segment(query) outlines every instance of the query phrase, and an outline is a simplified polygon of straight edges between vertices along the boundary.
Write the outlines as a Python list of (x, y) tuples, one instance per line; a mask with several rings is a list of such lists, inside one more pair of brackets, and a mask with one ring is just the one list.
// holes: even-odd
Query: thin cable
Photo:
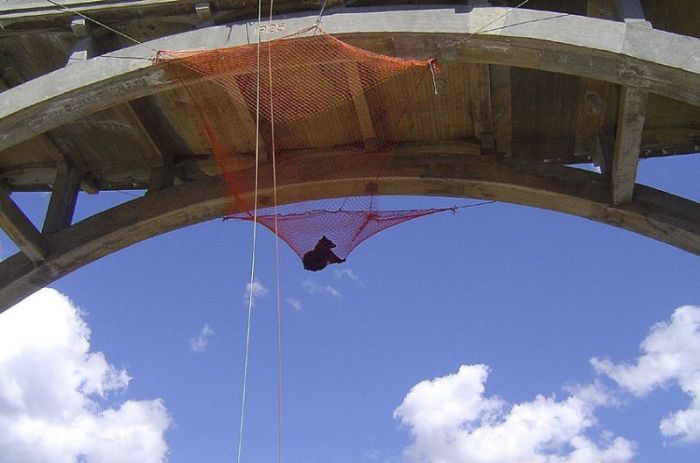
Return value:
[[(253, 291), (255, 280), (255, 266), (257, 233), (258, 193), (259, 171), (260, 131), (260, 60), (261, 34), (259, 33), (257, 41), (257, 67), (256, 90), (256, 119), (255, 154), (255, 168), (253, 218), (252, 225), (253, 231), (252, 236), (251, 267), (249, 285), (248, 304), (246, 328), (246, 332), (242, 390), (241, 394), (239, 436), (236, 462), (240, 463), (242, 449), (245, 411), (248, 365), (249, 361), (251, 325), (253, 301)], [(257, 27), (259, 32), (262, 17), (262, 0), (258, 0), (258, 18)]]
[[(272, 41), (268, 43), (268, 62), (270, 105), (271, 143), (271, 152), (273, 187), (273, 199), (275, 246), (275, 274), (276, 296), (276, 341), (277, 373), (277, 462), (282, 463), (282, 457), (283, 441), (282, 422), (283, 403), (282, 398), (282, 353), (281, 330), (281, 288), (279, 246), (278, 209), (277, 182), (275, 137), (274, 97), (273, 84), (272, 49)], [(269, 22), (272, 23), (273, 17), (274, 0), (270, 0)]]
[(482, 206), (497, 203), (497, 201), (484, 201), (482, 202), (465, 205), (459, 206), (455, 206), (451, 208), (448, 209), (450, 209), (454, 212), (455, 212), (460, 209), (464, 209)]
[(106, 29), (139, 45), (144, 43), (132, 37), (127, 34), (113, 28), (103, 23), (80, 12), (67, 6), (57, 2), (53, 0), (44, 0), (49, 3), (62, 9), (85, 19)]
[(531, 0), (524, 0), (514, 7), (509, 9), (503, 14), (501, 16), (497, 17), (483, 26), (476, 31), (468, 35), (465, 40), (466, 41), (470, 40), (472, 37), (484, 31), (491, 25), (498, 21), (507, 17), (513, 11), (520, 8), (529, 2)]
[(436, 61), (435, 59), (431, 59), (429, 63), (431, 73), (432, 77), (432, 81), (433, 85), (434, 93), (436, 96), (438, 93), (437, 86), (435, 69), (436, 65)]
[(327, 4), (327, 0), (324, 0), (322, 5), (314, 27), (316, 29), (314, 32), (314, 36), (318, 31), (319, 27), (322, 20), (323, 14), (325, 10)]

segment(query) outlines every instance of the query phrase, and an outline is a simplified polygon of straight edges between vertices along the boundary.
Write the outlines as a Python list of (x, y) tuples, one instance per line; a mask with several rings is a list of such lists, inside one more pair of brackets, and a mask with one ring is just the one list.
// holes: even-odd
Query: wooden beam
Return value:
[(55, 233), (71, 225), (80, 187), (80, 176), (75, 167), (65, 163), (59, 163), (57, 166), (56, 175), (50, 200), (43, 226), (42, 231), (44, 234)]
[(469, 106), (473, 122), (473, 129), (475, 137), (480, 140), (482, 149), (482, 154), (494, 154), (496, 149), (493, 128), (492, 113), (491, 90), (491, 82), (489, 65), (483, 64), (474, 64), (469, 66), (469, 74), (470, 94)]
[(162, 165), (151, 169), (151, 175), (149, 183), (149, 193), (167, 188), (173, 185), (176, 176), (183, 181), (187, 180), (177, 173), (175, 166), (175, 160), (180, 153), (187, 153), (189, 149), (178, 133), (162, 112), (154, 96), (148, 96), (128, 103), (127, 105), (135, 117), (148, 140), (160, 157)]
[(606, 111), (606, 103), (610, 97), (609, 86), (606, 82), (581, 77), (579, 84), (579, 92), (576, 109), (575, 156), (580, 158), (582, 162), (590, 162), (601, 168), (601, 172), (607, 173), (610, 168), (611, 149), (606, 149), (607, 145), (601, 137), (601, 130), (605, 121)]
[(163, 190), (170, 187), (174, 184), (175, 176), (174, 164), (169, 164), (171, 165), (151, 169), (151, 174), (147, 194), (152, 194), (155, 192)]
[(44, 260), (47, 254), (47, 247), (44, 238), (41, 234), (10, 197), (8, 192), (0, 189), (0, 226), (31, 262), (40, 262)]
[(378, 139), (367, 100), (366, 101), (365, 90), (362, 84), (357, 63), (352, 62), (345, 65), (350, 92), (353, 96), (352, 100), (357, 117), (366, 152), (374, 152), (379, 148), (378, 143)]
[(646, 90), (628, 87), (623, 87), (621, 93), (615, 142), (613, 154), (611, 175), (612, 201), (614, 205), (626, 204), (632, 200), (644, 124), (648, 94)]
[(81, 188), (89, 194), (97, 194), (100, 189), (95, 181), (85, 174), (84, 169), (80, 166), (84, 165), (83, 158), (67, 127), (58, 127), (46, 133), (47, 138), (57, 150), (51, 154), (58, 163), (68, 163), (76, 167), (81, 178)]
[[(231, 110), (236, 114), (241, 124), (241, 129), (254, 144), (256, 139), (256, 109), (253, 103), (251, 108), (241, 89), (236, 82), (233, 76), (226, 80), (226, 85), (222, 86), (232, 100)], [(260, 157), (263, 162), (267, 162), (271, 157), (264, 137), (265, 131), (263, 125), (264, 122), (261, 116), (260, 121), (260, 131), (258, 141)], [(261, 85), (265, 85), (263, 79), (261, 75)], [(262, 114), (263, 110), (261, 105), (260, 109)], [(267, 55), (263, 58), (267, 60)]]
[(491, 97), (491, 105), (493, 130), (495, 141), (497, 154), (507, 157), (512, 156), (512, 97), (511, 68), (507, 66), (490, 65)]

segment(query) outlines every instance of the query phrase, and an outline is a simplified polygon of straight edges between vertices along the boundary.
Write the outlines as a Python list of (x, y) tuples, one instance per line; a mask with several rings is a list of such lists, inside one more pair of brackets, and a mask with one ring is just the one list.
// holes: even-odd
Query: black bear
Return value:
[(311, 271), (317, 271), (321, 270), (331, 263), (342, 263), (347, 260), (340, 258), (331, 250), (337, 246), (329, 239), (325, 236), (322, 236), (314, 247), (314, 249), (304, 254), (302, 260), (304, 269)]

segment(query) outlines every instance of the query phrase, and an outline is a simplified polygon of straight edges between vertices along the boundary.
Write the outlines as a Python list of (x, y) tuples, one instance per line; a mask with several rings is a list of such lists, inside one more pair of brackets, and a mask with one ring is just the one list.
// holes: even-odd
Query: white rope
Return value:
[[(257, 47), (257, 67), (256, 90), (256, 123), (255, 146), (255, 170), (252, 233), (251, 267), (248, 291), (248, 302), (245, 345), (240, 410), (239, 435), (236, 462), (240, 463), (242, 450), (246, 399), (248, 366), (249, 362), (251, 325), (254, 294), (256, 253), (257, 230), (259, 166), (260, 136), (259, 134), (260, 122), (260, 60), (261, 34), (258, 32)], [(258, 0), (258, 13), (257, 30), (260, 31), (262, 4), (262, 0)]]
[[(276, 161), (275, 136), (274, 101), (273, 82), (272, 59), (272, 42), (268, 42), (268, 59), (270, 106), (271, 138), (271, 152), (273, 187), (273, 193), (275, 260), (276, 311), (276, 341), (277, 373), (277, 462), (282, 463), (283, 436), (282, 427), (282, 413), (283, 409), (282, 392), (282, 354), (281, 331), (281, 292), (279, 246), (278, 207)], [(269, 22), (272, 23), (273, 17), (274, 0), (270, 0)]]

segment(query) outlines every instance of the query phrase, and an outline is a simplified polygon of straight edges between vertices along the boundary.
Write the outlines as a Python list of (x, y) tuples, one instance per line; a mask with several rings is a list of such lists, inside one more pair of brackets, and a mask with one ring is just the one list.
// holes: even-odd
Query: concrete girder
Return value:
[[(391, 165), (385, 174), (378, 179), (380, 193), (386, 195), (417, 195), (480, 198), (536, 207), (571, 214), (638, 233), (700, 255), (700, 204), (638, 184), (631, 203), (615, 206), (609, 204), (610, 184), (601, 174), (561, 166), (524, 164), (520, 162), (498, 160), (491, 156), (457, 155), (451, 150), (438, 144), (430, 146), (408, 146), (393, 155)], [(88, 218), (52, 235), (48, 244), (49, 253), (44, 261), (35, 264), (21, 252), (0, 263), (0, 312), (42, 287), (73, 271), (102, 257), (154, 236), (185, 226), (220, 217), (229, 209), (221, 178), (212, 178), (186, 183), (147, 195)], [(304, 157), (302, 162), (310, 165), (286, 170), (281, 162), (278, 168), (278, 194), (281, 203), (364, 194), (368, 183), (376, 181), (377, 167), (370, 162), (357, 163), (343, 153), (316, 153)], [(260, 170), (260, 202), (269, 205), (271, 198), (271, 166), (265, 165)], [(249, 197), (252, 193), (253, 172), (249, 170), (236, 175)]]
[[(507, 11), (503, 8), (429, 7), (412, 6), (407, 8), (391, 7), (328, 11), (323, 19), (323, 27), (327, 32), (353, 40), (391, 34), (396, 51), (401, 55), (426, 57), (439, 56), (471, 63), (496, 64), (575, 75), (641, 89), (700, 106), (700, 40), (635, 25), (594, 18), (531, 10), (516, 10), (493, 22)], [(166, 37), (104, 55), (43, 76), (0, 93), (0, 150), (90, 114), (128, 101), (173, 88), (179, 83), (170, 79), (161, 66), (154, 66), (152, 60), (157, 50), (200, 49), (241, 45), (255, 40), (256, 24), (247, 22), (223, 26), (214, 26)], [(272, 38), (313, 25), (317, 18), (316, 14), (278, 18), (274, 32), (261, 32)]]

